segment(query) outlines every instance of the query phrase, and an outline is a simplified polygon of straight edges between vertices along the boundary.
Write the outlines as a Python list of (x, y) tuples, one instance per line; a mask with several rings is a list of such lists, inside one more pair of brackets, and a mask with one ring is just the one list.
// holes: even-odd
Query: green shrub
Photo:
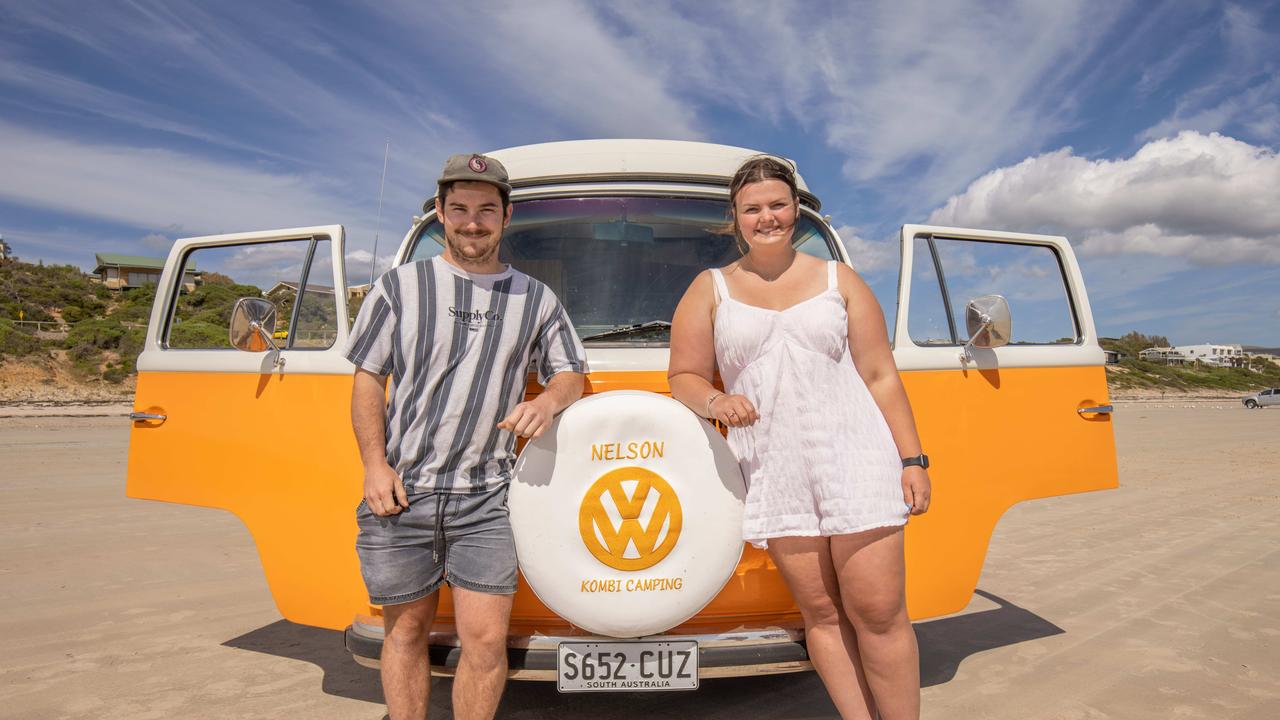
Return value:
[(76, 373), (82, 377), (89, 378), (95, 378), (100, 376), (100, 368), (103, 356), (102, 351), (97, 347), (89, 343), (81, 343), (68, 348), (68, 356)]
[(4, 320), (15, 321), (19, 320), (34, 321), (52, 321), (54, 317), (41, 306), (24, 300), (13, 300), (5, 299), (9, 301), (3, 303), (0, 313)]
[(131, 373), (123, 364), (111, 364), (106, 367), (102, 374), (103, 379), (114, 384), (119, 384)]
[(151, 311), (151, 304), (126, 302), (118, 306), (108, 317), (123, 323), (124, 322), (146, 324), (149, 319)]
[(169, 346), (176, 348), (201, 349), (230, 348), (227, 327), (198, 322), (183, 322), (173, 326), (170, 331), (169, 340)]
[(149, 284), (142, 287), (136, 288), (132, 288), (121, 291), (120, 296), (121, 301), (133, 304), (143, 304), (149, 308), (153, 303), (155, 298), (155, 285)]
[(93, 314), (81, 307), (73, 305), (69, 305), (62, 309), (62, 321), (69, 324), (74, 324), (90, 318)]
[(98, 349), (118, 349), (121, 341), (126, 332), (126, 328), (115, 317), (109, 318), (92, 318), (75, 323), (71, 328), (64, 342), (65, 347), (72, 349), (78, 346), (86, 345)]
[(32, 334), (20, 328), (7, 319), (0, 319), (0, 356), (23, 357), (34, 355), (40, 353), (44, 350), (44, 343)]
[(128, 328), (121, 339), (118, 351), (120, 355), (120, 364), (128, 375), (136, 372), (136, 364), (137, 358), (144, 348), (146, 336), (146, 328), (136, 327), (138, 328)]
[(196, 322), (228, 328), (230, 324), (230, 319), (232, 306), (223, 306), (225, 307), (212, 308), (198, 312), (184, 319), (184, 322)]

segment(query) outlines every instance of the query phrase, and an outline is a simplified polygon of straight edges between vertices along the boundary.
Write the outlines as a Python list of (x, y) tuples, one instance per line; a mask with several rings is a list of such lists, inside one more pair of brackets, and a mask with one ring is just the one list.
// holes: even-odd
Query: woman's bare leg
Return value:
[(917, 720), (920, 712), (919, 658), (916, 637), (906, 611), (905, 588), (904, 534), (902, 527), (890, 527), (852, 534), (831, 537), (831, 559), (838, 577), (844, 612), (854, 626), (863, 670), (883, 720)]
[(770, 538), (769, 553), (783, 575), (801, 611), (804, 620), (808, 653), (833, 702), (845, 720), (871, 720), (874, 716), (874, 703), (860, 664), (854, 629), (842, 608), (838, 580), (832, 561), (828, 538), (821, 537)]

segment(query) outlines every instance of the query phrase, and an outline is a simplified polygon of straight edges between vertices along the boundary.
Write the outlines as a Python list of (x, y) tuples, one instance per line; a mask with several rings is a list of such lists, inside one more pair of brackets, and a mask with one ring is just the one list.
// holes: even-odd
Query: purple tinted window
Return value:
[[(625, 326), (656, 321), (670, 322), (676, 305), (695, 276), (706, 268), (724, 266), (740, 256), (732, 237), (718, 232), (726, 220), (725, 201), (679, 198), (647, 197), (574, 197), (517, 202), (500, 251), (502, 260), (547, 284), (563, 302), (580, 336), (585, 337)], [(830, 240), (817, 222), (802, 215), (793, 240), (799, 250), (828, 259), (833, 257)], [(410, 253), (410, 261), (432, 257), (443, 250), (443, 231), (438, 221), (432, 221), (421, 230)], [(634, 345), (667, 345), (668, 333), (660, 329), (624, 337), (611, 336), (607, 342)]]

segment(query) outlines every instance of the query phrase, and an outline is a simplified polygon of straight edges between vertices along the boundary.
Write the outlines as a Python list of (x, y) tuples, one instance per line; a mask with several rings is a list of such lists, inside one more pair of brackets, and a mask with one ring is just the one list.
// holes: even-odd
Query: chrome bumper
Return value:
[[(801, 632), (783, 627), (696, 635), (664, 635), (637, 639), (693, 640), (698, 642), (700, 677), (709, 678), (788, 673), (812, 669)], [(529, 636), (510, 636), (508, 644), (508, 677), (513, 679), (555, 681), (557, 677), (558, 645), (563, 642), (618, 641), (614, 638), (588, 635), (558, 636), (533, 635)], [(384, 634), (381, 625), (357, 622), (345, 631), (345, 646), (358, 663), (367, 667), (378, 668)], [(447, 630), (431, 632), (428, 658), (434, 675), (453, 676), (461, 653), (457, 636)]]

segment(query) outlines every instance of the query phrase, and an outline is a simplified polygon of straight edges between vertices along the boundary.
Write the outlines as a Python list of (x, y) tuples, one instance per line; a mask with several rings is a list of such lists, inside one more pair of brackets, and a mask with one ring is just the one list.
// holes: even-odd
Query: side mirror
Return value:
[(966, 342), (962, 356), (965, 361), (972, 359), (970, 348), (990, 349), (1006, 345), (1011, 334), (1011, 314), (1007, 300), (999, 295), (984, 295), (970, 301), (966, 308), (966, 327), (970, 337)]
[(229, 339), (232, 346), (245, 352), (261, 352), (270, 350), (274, 353), (273, 364), (277, 366), (283, 365), (279, 347), (274, 343), (272, 336), (275, 328), (277, 312), (273, 303), (260, 298), (239, 298), (233, 308), (229, 328)]

